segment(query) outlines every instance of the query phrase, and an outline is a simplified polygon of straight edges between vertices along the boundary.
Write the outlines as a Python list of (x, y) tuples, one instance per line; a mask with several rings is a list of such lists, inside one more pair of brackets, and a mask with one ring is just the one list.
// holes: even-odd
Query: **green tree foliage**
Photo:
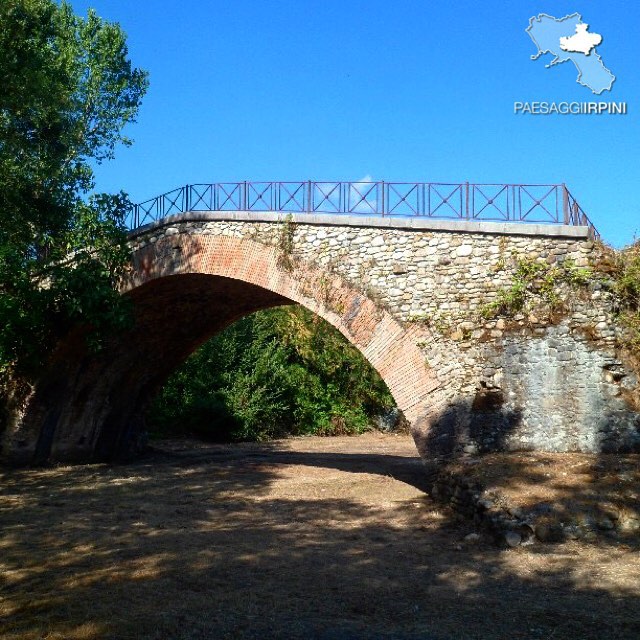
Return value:
[(241, 320), (219, 334), (200, 348), (167, 382), (150, 410), (149, 423), (152, 432), (161, 435), (192, 433), (218, 440), (262, 440), (289, 434), (317, 434), (322, 435), (358, 433), (367, 429), (374, 414), (395, 405), (383, 381), (357, 350), (334, 328), (302, 307), (284, 307), (256, 313)]
[(118, 25), (102, 21), (92, 10), (85, 19), (74, 15), (69, 5), (51, 0), (0, 0), (0, 254), (0, 373), (30, 375), (41, 366), (54, 343), (73, 326), (82, 323), (93, 330), (88, 333), (95, 343), (106, 329), (123, 324), (127, 312), (115, 289), (127, 263), (124, 217), (130, 204), (124, 194), (86, 196), (94, 186), (93, 164), (112, 158), (117, 144), (131, 144), (122, 132), (125, 125), (134, 120), (147, 85), (146, 73), (130, 66), (124, 33)]

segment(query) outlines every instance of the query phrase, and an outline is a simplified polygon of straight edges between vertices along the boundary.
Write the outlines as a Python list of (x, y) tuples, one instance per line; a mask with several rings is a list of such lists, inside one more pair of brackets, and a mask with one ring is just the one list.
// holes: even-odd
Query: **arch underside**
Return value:
[(237, 320), (256, 311), (281, 305), (300, 303), (333, 324), (358, 348), (385, 380), (398, 405), (413, 426), (422, 429), (436, 403), (438, 383), (417, 346), (416, 337), (365, 296), (337, 278), (332, 278), (328, 287), (326, 274), (316, 268), (301, 265), (293, 272), (281, 267), (277, 250), (253, 241), (219, 237), (207, 238), (180, 235), (139, 249), (134, 256), (134, 270), (124, 295), (132, 301), (135, 322), (129, 331), (111, 340), (98, 356), (87, 351), (79, 333), (71, 336), (56, 352), (49, 370), (38, 383), (24, 414), (20, 435), (25, 456), (36, 463), (52, 460), (84, 461), (117, 459), (137, 450), (144, 427), (144, 415), (151, 399), (172, 371), (203, 342)]
[(135, 321), (132, 329), (109, 344), (99, 357), (87, 352), (76, 340), (57, 356), (52, 378), (40, 381), (40, 416), (32, 414), (27, 420), (43, 425), (36, 451), (36, 462), (52, 459), (113, 459), (135, 444), (135, 440), (143, 429), (144, 414), (150, 400), (169, 375), (199, 346), (209, 338), (239, 319), (258, 310), (292, 303), (281, 296), (247, 283), (200, 274), (189, 274), (164, 277), (145, 284), (126, 294), (133, 304)]

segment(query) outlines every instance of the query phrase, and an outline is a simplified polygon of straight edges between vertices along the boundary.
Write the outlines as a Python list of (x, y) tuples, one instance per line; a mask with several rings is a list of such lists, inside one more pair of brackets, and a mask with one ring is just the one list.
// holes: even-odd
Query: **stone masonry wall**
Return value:
[(520, 313), (508, 318), (484, 318), (480, 312), (510, 286), (519, 260), (555, 265), (569, 260), (576, 268), (588, 267), (598, 260), (600, 248), (585, 237), (519, 235), (515, 232), (459, 232), (448, 230), (305, 224), (303, 218), (276, 223), (230, 220), (180, 222), (147, 231), (133, 240), (135, 249), (175, 234), (226, 236), (249, 239), (286, 251), (295, 276), (296, 265), (313, 264), (350, 282), (404, 324), (420, 327), (419, 347), (445, 390), (446, 401), (437, 420), (431, 425), (423, 447), (433, 456), (501, 449), (531, 449), (557, 451), (623, 451), (640, 449), (640, 416), (633, 411), (624, 393), (638, 384), (633, 372), (620, 361), (616, 348), (616, 330), (611, 297), (599, 281), (585, 287), (560, 289), (563, 297), (562, 313)]

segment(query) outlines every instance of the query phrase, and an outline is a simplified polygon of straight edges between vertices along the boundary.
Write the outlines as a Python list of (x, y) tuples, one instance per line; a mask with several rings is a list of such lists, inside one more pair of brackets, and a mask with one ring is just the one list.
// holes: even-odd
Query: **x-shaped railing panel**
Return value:
[(273, 182), (253, 183), (247, 183), (247, 206), (248, 210), (261, 211), (273, 211), (274, 207), (273, 192)]
[(378, 213), (378, 192), (379, 184), (375, 182), (363, 182), (361, 183), (349, 183), (347, 208), (347, 212), (352, 213)]
[(343, 200), (342, 187), (342, 182), (332, 182), (320, 183), (316, 182), (311, 184), (311, 192), (310, 209), (315, 212), (339, 213), (344, 211), (342, 204)]
[(161, 207), (163, 216), (168, 216), (183, 212), (185, 208), (184, 200), (186, 191), (186, 187), (180, 187), (164, 194), (162, 197)]
[[(464, 209), (463, 196), (463, 185), (435, 184), (429, 184), (428, 186), (426, 215), (430, 217), (461, 218), (467, 217)], [(440, 216), (434, 215), (440, 210)]]
[(421, 215), (420, 204), (420, 199), (421, 185), (417, 184), (393, 183), (386, 184), (386, 214), (391, 215), (416, 216)]
[(546, 185), (520, 185), (518, 188), (519, 202), (519, 219), (522, 221), (534, 221), (555, 222), (559, 222), (559, 213), (558, 186), (554, 185), (550, 186)]
[(213, 210), (213, 201), (214, 185), (210, 184), (196, 184), (190, 186), (189, 193), (189, 209), (193, 211), (209, 211)]
[(278, 183), (278, 190), (277, 211), (293, 211), (300, 212), (305, 211), (305, 189), (309, 183), (303, 182), (282, 182)]
[(243, 207), (243, 202), (242, 183), (218, 183), (216, 191), (216, 210), (225, 211), (240, 211)]
[(471, 210), (473, 219), (498, 220), (503, 220), (508, 221), (510, 218), (510, 208), (509, 185), (472, 185), (472, 205)]

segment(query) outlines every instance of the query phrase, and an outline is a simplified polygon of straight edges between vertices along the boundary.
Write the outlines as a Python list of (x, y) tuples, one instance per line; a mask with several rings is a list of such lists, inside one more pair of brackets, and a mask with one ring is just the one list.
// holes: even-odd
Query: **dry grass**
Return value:
[(489, 541), (463, 542), (472, 526), (454, 521), (425, 496), (422, 468), (409, 437), (373, 434), (360, 437), (294, 439), (265, 445), (207, 445), (181, 442), (165, 443), (160, 451), (137, 463), (114, 467), (99, 465), (8, 472), (1, 475), (0, 508), (0, 636), (5, 640), (57, 639), (318, 638), (338, 640), (361, 638), (639, 638), (640, 558), (632, 546), (603, 543), (536, 546), (509, 551), (497, 549)]

